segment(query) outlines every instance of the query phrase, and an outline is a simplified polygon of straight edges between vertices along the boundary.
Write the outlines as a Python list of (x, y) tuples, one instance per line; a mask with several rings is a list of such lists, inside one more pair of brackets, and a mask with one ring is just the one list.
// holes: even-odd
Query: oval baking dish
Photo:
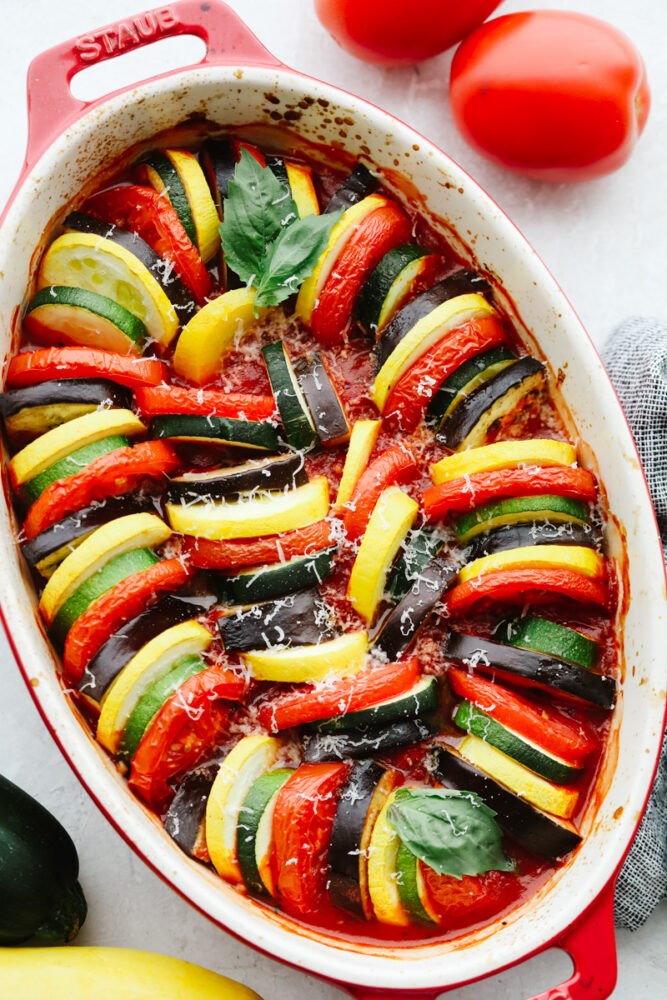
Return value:
[[(622, 589), (617, 627), (623, 636), (620, 695), (596, 792), (584, 819), (585, 843), (540, 891), (503, 920), (451, 942), (422, 943), (408, 949), (341, 941), (258, 907), (184, 855), (127, 787), (62, 693), (49, 644), (36, 621), (34, 592), (17, 556), (13, 516), (5, 502), (0, 513), (0, 554), (4, 577), (2, 615), (12, 646), (33, 698), (60, 747), (96, 802), (135, 850), (184, 897), (219, 924), (270, 955), (345, 986), (354, 996), (436, 996), (446, 988), (495, 972), (555, 942), (568, 949), (579, 967), (568, 987), (571, 996), (607, 996), (613, 987), (615, 965), (611, 916), (614, 877), (634, 834), (655, 768), (664, 719), (665, 577), (658, 535), (647, 489), (626, 420), (594, 349), (560, 289), (520, 234), (480, 188), (442, 152), (401, 122), (365, 102), (284, 67), (268, 53), (224, 4), (185, 1), (79, 37), (36, 58), (29, 71), (30, 135), (26, 166), (2, 219), (0, 255), (3, 354), (8, 358), (16, 347), (21, 300), (38, 253), (75, 198), (132, 161), (162, 133), (175, 145), (195, 138), (213, 124), (229, 127), (258, 142), (270, 134), (322, 161), (348, 162), (361, 154), (378, 168), (388, 189), (409, 197), (464, 261), (497, 277), (503, 304), (527, 344), (535, 344), (560, 382), (563, 420), (586, 442), (588, 465), (598, 471), (617, 532), (617, 549), (610, 539), (610, 558), (617, 558)], [(209, 45), (205, 61), (86, 105), (72, 99), (68, 83), (77, 70), (125, 49), (177, 32), (197, 34)]]

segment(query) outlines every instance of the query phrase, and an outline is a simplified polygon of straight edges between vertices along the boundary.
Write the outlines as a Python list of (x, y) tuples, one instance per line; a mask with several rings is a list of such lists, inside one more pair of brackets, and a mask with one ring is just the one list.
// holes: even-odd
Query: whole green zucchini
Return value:
[(78, 880), (79, 859), (73, 841), (56, 818), (27, 793), (0, 775), (0, 945), (16, 944), (35, 936), (45, 939), (69, 941), (75, 937), (86, 917), (87, 905)]

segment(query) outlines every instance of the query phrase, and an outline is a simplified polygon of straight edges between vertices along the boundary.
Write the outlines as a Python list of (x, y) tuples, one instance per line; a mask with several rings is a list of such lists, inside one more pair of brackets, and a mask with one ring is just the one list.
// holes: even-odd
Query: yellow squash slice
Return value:
[(326, 517), (329, 509), (328, 479), (322, 475), (303, 485), (284, 492), (272, 492), (242, 495), (237, 501), (220, 501), (186, 505), (166, 503), (166, 512), (172, 528), (182, 534), (194, 535), (212, 540), (253, 537), (296, 530)]
[(401, 903), (397, 881), (396, 862), (400, 841), (398, 834), (388, 822), (387, 813), (396, 795), (393, 791), (386, 800), (373, 828), (367, 852), (367, 868), (368, 888), (376, 918), (382, 923), (400, 926), (409, 926), (410, 920)]
[(208, 797), (205, 822), (207, 846), (211, 860), (217, 872), (228, 881), (242, 883), (242, 877), (237, 858), (236, 842), (239, 813), (252, 784), (275, 763), (281, 746), (280, 740), (260, 734), (243, 737), (223, 760)]
[(48, 248), (42, 261), (38, 278), (38, 288), (53, 285), (73, 286), (102, 294), (125, 308), (144, 322), (150, 336), (164, 348), (169, 344), (178, 330), (179, 322), (176, 309), (156, 279), (137, 257), (114, 241), (93, 234), (70, 232), (57, 238)]
[(148, 513), (138, 513), (114, 519), (91, 533), (58, 567), (46, 583), (39, 606), (47, 624), (51, 624), (59, 609), (79, 586), (95, 573), (110, 559), (135, 549), (160, 545), (170, 536), (171, 532), (167, 525), (156, 515)]
[(27, 445), (13, 457), (10, 463), (10, 475), (13, 487), (17, 489), (57, 462), (81, 448), (112, 435), (137, 435), (146, 431), (145, 426), (132, 411), (125, 409), (97, 409), (92, 412), (76, 418), (49, 430)]
[(255, 316), (254, 305), (255, 290), (251, 288), (240, 288), (229, 291), (207, 303), (188, 323), (181, 332), (174, 354), (174, 368), (178, 374), (198, 384), (202, 384), (213, 378), (223, 365), (225, 355), (235, 346), (243, 335), (267, 311), (260, 308)]
[(547, 439), (529, 439), (531, 440), (503, 441), (453, 454), (430, 466), (430, 474), (435, 485), (468, 475), (514, 468), (523, 465), (546, 467), (551, 466), (572, 466), (576, 464), (576, 452), (574, 447), (566, 442)]
[(293, 200), (296, 204), (300, 219), (311, 214), (320, 215), (319, 204), (313, 181), (312, 172), (309, 167), (285, 160), (285, 167)]
[(587, 577), (598, 578), (604, 574), (604, 558), (593, 549), (583, 546), (555, 545), (536, 545), (516, 548), (476, 559), (461, 569), (458, 582), (462, 583), (472, 578), (497, 571), (521, 568), (550, 569), (563, 569), (575, 571)]
[(568, 820), (574, 813), (579, 796), (575, 789), (554, 785), (523, 766), (488, 743), (473, 735), (467, 735), (458, 748), (460, 754), (464, 759), (507, 787), (517, 795), (546, 812)]
[(199, 654), (207, 650), (212, 640), (211, 632), (195, 621), (187, 621), (166, 630), (144, 645), (119, 673), (105, 694), (98, 722), (96, 735), (99, 742), (112, 753), (116, 753), (126, 724), (136, 705), (152, 685), (169, 673), (179, 660), (186, 656)]
[(268, 650), (259, 650), (243, 653), (242, 658), (257, 679), (291, 683), (317, 683), (327, 678), (337, 676), (347, 676), (357, 672), (365, 665), (368, 637), (365, 631), (346, 633), (334, 639), (308, 646), (298, 646), (276, 651)]
[(473, 293), (459, 296), (442, 303), (417, 322), (400, 341), (382, 366), (374, 382), (371, 395), (380, 412), (383, 411), (390, 393), (400, 378), (415, 361), (447, 333), (472, 320), (493, 315), (495, 310), (481, 295)]
[(350, 574), (347, 596), (357, 613), (371, 624), (383, 595), (388, 574), (397, 553), (415, 519), (420, 506), (399, 488), (391, 487), (381, 494), (374, 508)]
[(358, 420), (353, 426), (348, 446), (345, 462), (336, 500), (335, 505), (338, 509), (349, 500), (360, 477), (369, 462), (370, 456), (377, 441), (382, 422), (381, 420)]

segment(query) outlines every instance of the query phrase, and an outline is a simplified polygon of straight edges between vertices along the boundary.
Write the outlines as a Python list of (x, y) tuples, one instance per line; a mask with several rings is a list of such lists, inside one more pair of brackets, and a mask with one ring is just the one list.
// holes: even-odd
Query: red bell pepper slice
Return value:
[(607, 605), (608, 593), (605, 583), (582, 575), (572, 570), (552, 569), (520, 568), (486, 573), (459, 584), (446, 594), (446, 604), (450, 615), (457, 616), (465, 614), (475, 605), (482, 601), (486, 604), (492, 601), (521, 605), (539, 603), (549, 603), (560, 598), (570, 599), (586, 604)]
[(165, 805), (173, 793), (169, 781), (189, 770), (208, 755), (212, 754), (225, 733), (230, 715), (229, 707), (220, 701), (239, 700), (246, 691), (245, 681), (227, 668), (212, 667), (189, 678), (169, 697), (146, 730), (133, 758), (129, 783), (132, 789), (156, 810)]
[(332, 273), (325, 282), (311, 316), (310, 326), (315, 337), (321, 342), (329, 344), (339, 342), (350, 320), (354, 305), (367, 277), (387, 252), (410, 239), (412, 228), (411, 223), (397, 204), (390, 203), (374, 210), (363, 219), (339, 255)]
[(327, 854), (340, 791), (348, 776), (349, 766), (343, 763), (301, 764), (278, 792), (273, 819), (274, 857), (275, 876), (278, 894), (285, 908), (298, 914), (313, 914), (326, 900), (327, 866)]
[(284, 533), (255, 538), (216, 541), (190, 536), (185, 537), (183, 543), (183, 552), (195, 567), (206, 569), (227, 569), (276, 562), (314, 553), (333, 544), (334, 540), (332, 523), (327, 520), (320, 520), (303, 528)]
[(472, 510), (486, 503), (505, 498), (546, 494), (570, 497), (586, 501), (594, 501), (596, 496), (596, 479), (587, 469), (560, 467), (541, 468), (521, 467), (473, 474), (433, 486), (425, 491), (422, 498), (425, 515), (429, 521), (438, 521), (451, 512)]
[(147, 479), (159, 478), (174, 471), (182, 465), (182, 461), (166, 442), (156, 440), (143, 442), (132, 447), (119, 448), (93, 461), (79, 473), (57, 481), (48, 486), (30, 508), (23, 526), (25, 536), (28, 541), (64, 517), (97, 501), (131, 492)]
[(371, 462), (362, 474), (357, 483), (350, 499), (345, 506), (343, 520), (347, 534), (350, 539), (357, 539), (364, 533), (374, 508), (382, 492), (389, 487), (399, 483), (405, 483), (417, 473), (417, 465), (414, 455), (405, 445), (400, 444), (384, 452)]
[(596, 741), (580, 724), (568, 720), (549, 706), (536, 704), (510, 690), (480, 676), (450, 666), (448, 676), (449, 683), (455, 693), (471, 702), (498, 722), (541, 747), (546, 751), (576, 765), (580, 764), (596, 747)]
[(313, 687), (302, 686), (274, 697), (261, 706), (258, 716), (261, 725), (270, 731), (275, 732), (298, 725), (348, 713), (377, 704), (409, 690), (419, 679), (419, 661), (415, 657), (402, 661), (378, 666), (349, 677), (339, 679)]
[(77, 620), (67, 634), (63, 656), (64, 675), (68, 683), (76, 686), (81, 679), (88, 663), (112, 634), (147, 608), (161, 592), (178, 590), (192, 575), (194, 570), (176, 558), (159, 562), (147, 569), (131, 575), (95, 600)]
[(244, 148), (262, 167), (266, 166), (265, 157), (255, 145), (239, 140), (232, 140), (231, 144), (235, 152), (235, 156), (238, 163), (241, 157), (241, 152)]
[(28, 386), (54, 379), (104, 378), (132, 388), (158, 385), (166, 379), (167, 369), (163, 362), (156, 359), (135, 357), (89, 347), (50, 347), (19, 354), (12, 359), (9, 365), (6, 382), (8, 387), (15, 388)]
[(433, 397), (442, 383), (461, 365), (480, 353), (504, 343), (506, 338), (501, 323), (495, 317), (484, 317), (467, 323), (445, 336), (419, 358), (400, 379), (390, 394), (383, 412), (383, 420), (389, 428), (401, 430), (409, 434), (417, 427)]
[(212, 292), (211, 278), (197, 249), (190, 240), (175, 210), (163, 194), (145, 186), (131, 185), (109, 189), (91, 197), (86, 204), (86, 211), (98, 219), (135, 233), (153, 248), (159, 256), (170, 262), (180, 278), (197, 299), (199, 305), (203, 305)]
[(245, 419), (259, 421), (272, 417), (276, 410), (274, 396), (268, 396), (239, 393), (227, 393), (212, 389), (189, 389), (171, 385), (162, 385), (157, 387), (139, 388), (135, 393), (135, 402), (140, 415), (148, 418), (168, 414), (198, 414)]
[(522, 881), (517, 875), (495, 871), (489, 871), (484, 874), (475, 876), (465, 875), (459, 879), (450, 875), (440, 875), (422, 862), (418, 861), (430, 904), (441, 926), (450, 929), (479, 922), (507, 908), (516, 900), (522, 889)]

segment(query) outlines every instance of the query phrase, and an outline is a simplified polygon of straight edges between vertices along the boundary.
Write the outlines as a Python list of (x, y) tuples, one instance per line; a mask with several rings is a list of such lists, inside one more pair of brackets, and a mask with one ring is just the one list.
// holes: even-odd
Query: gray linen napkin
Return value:
[[(625, 321), (613, 334), (602, 350), (602, 358), (616, 389), (632, 430), (646, 475), (657, 517), (664, 551), (667, 544), (667, 325), (656, 319), (634, 317)], [(667, 740), (666, 736), (657, 776), (645, 814), (618, 881), (615, 899), (615, 922), (619, 926), (634, 930), (641, 926), (667, 891)]]

